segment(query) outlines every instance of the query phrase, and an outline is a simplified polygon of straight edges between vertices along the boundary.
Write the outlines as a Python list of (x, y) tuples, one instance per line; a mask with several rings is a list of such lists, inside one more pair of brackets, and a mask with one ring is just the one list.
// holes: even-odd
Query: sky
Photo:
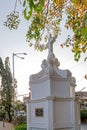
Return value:
[[(12, 60), (13, 53), (27, 53), (27, 55), (26, 56), (22, 55), (19, 55), (25, 58), (23, 59), (21, 59), (15, 56), (14, 59), (14, 67), (15, 77), (17, 80), (17, 85), (18, 85), (17, 89), (18, 95), (28, 94), (29, 92), (29, 79), (30, 75), (34, 74), (40, 71), (41, 70), (41, 66), (42, 60), (47, 58), (48, 52), (47, 50), (43, 51), (44, 52), (35, 51), (34, 48), (31, 48), (29, 47), (27, 42), (26, 41), (26, 34), (29, 24), (29, 22), (23, 19), (20, 12), (20, 14), (21, 22), (18, 29), (16, 30), (10, 30), (3, 25), (3, 22), (6, 21), (6, 15), (13, 11), (15, 3), (15, 1), (13, 0), (0, 0), (0, 56), (3, 60), (4, 61), (6, 57), (9, 57), (10, 59), (10, 64), (11, 70), (12, 72), (13, 64)], [(61, 49), (60, 44), (64, 42), (67, 36), (67, 35), (71, 34), (72, 36), (72, 32), (69, 30), (68, 32), (63, 26), (63, 22), (61, 25), (62, 29), (62, 33), (61, 36), (59, 36), (54, 44), (54, 53), (60, 62), (60, 66), (59, 68), (64, 70), (65, 69), (69, 69), (72, 73), (72, 74), (76, 79), (76, 83), (77, 85), (75, 89), (76, 91), (80, 91), (84, 86), (86, 88), (82, 91), (87, 91), (87, 80), (84, 79), (84, 75), (87, 74), (87, 62), (84, 62), (83, 58), (86, 56), (87, 56), (87, 53), (82, 55), (80, 61), (78, 62), (74, 61), (74, 55), (71, 51), (71, 48), (65, 48), (67, 47), (62, 48)], [(21, 5), (18, 4), (17, 11), (18, 9), (21, 13)], [(21, 98), (21, 96), (19, 96), (17, 97)]]

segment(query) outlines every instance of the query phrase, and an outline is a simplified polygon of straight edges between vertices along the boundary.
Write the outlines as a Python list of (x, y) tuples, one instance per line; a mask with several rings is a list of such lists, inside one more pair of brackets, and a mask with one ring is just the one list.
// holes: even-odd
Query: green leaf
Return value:
[(84, 23), (85, 21), (85, 25), (87, 28), (87, 12), (86, 12), (83, 18)]
[(27, 13), (26, 9), (23, 11), (24, 17), (27, 21), (28, 20), (30, 19), (32, 15), (32, 11), (28, 11)]
[(80, 57), (80, 52), (76, 52), (74, 56), (75, 60), (75, 61), (79, 61)]
[(24, 0), (23, 5), (24, 8), (26, 4), (26, 0)]
[(34, 10), (38, 12), (39, 13), (41, 13), (43, 11), (44, 1), (45, 0), (41, 0), (41, 1), (37, 3), (34, 7)]
[(84, 21), (87, 20), (87, 12), (86, 12), (83, 19)]
[(82, 35), (85, 39), (86, 41), (87, 39), (87, 28), (83, 28), (82, 31)]
[(33, 0), (28, 0), (29, 2), (30, 11), (31, 10), (33, 10), (34, 6), (35, 6)]

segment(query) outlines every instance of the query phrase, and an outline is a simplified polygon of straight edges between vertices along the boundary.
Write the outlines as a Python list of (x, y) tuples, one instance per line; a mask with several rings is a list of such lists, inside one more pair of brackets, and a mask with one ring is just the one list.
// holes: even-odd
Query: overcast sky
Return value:
[[(26, 58), (23, 60), (16, 57), (15, 56), (14, 68), (15, 72), (15, 76), (18, 82), (18, 87), (17, 92), (18, 90), (18, 95), (24, 94), (28, 94), (29, 90), (29, 76), (32, 74), (36, 73), (41, 70), (41, 64), (42, 60), (47, 58), (47, 50), (43, 52), (38, 52), (28, 46), (28, 43), (26, 43), (26, 37), (25, 37), (28, 27), (28, 22), (26, 22), (21, 16), (21, 22), (19, 27), (18, 30), (10, 30), (3, 25), (3, 23), (6, 19), (6, 15), (8, 15), (14, 8), (14, 4), (15, 4), (14, 0), (0, 0), (0, 57), (2, 57), (4, 62), (4, 60), (7, 56), (10, 57), (11, 71), (12, 69), (12, 57), (13, 53), (22, 53), (26, 52), (27, 54), (28, 55), (23, 57)], [(84, 76), (87, 72), (87, 62), (84, 63), (83, 56), (84, 58), (84, 54), (78, 63), (74, 61), (73, 53), (72, 53), (70, 48), (65, 48), (65, 47), (62, 49), (59, 44), (63, 42), (65, 40), (66, 36), (70, 34), (71, 32), (64, 29), (63, 30), (61, 37), (59, 37), (54, 45), (54, 51), (55, 55), (58, 59), (60, 62), (60, 68), (63, 69), (69, 69), (72, 73), (72, 75), (76, 78), (77, 82), (76, 92), (82, 89), (84, 87), (86, 87), (84, 90), (85, 91), (87, 90), (87, 84), (87, 80), (84, 79)], [(19, 7), (21, 12), (21, 7), (22, 6), (18, 5), (18, 9), (19, 9)]]

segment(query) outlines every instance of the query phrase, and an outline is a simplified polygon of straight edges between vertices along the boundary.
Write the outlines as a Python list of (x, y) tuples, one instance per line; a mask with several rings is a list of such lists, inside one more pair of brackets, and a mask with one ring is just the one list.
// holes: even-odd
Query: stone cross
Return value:
[(57, 36), (56, 35), (53, 37), (50, 35), (48, 39), (47, 47), (48, 49), (48, 56), (50, 57), (53, 53), (53, 43), (54, 43)]

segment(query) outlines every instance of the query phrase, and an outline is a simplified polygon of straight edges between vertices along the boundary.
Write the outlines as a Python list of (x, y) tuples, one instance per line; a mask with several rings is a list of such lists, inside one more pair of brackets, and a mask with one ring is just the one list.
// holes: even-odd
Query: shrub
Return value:
[(27, 125), (26, 124), (22, 124), (20, 125), (16, 125), (14, 128), (14, 130), (27, 130)]
[(87, 119), (87, 110), (81, 110), (80, 115), (81, 115), (81, 119)]

